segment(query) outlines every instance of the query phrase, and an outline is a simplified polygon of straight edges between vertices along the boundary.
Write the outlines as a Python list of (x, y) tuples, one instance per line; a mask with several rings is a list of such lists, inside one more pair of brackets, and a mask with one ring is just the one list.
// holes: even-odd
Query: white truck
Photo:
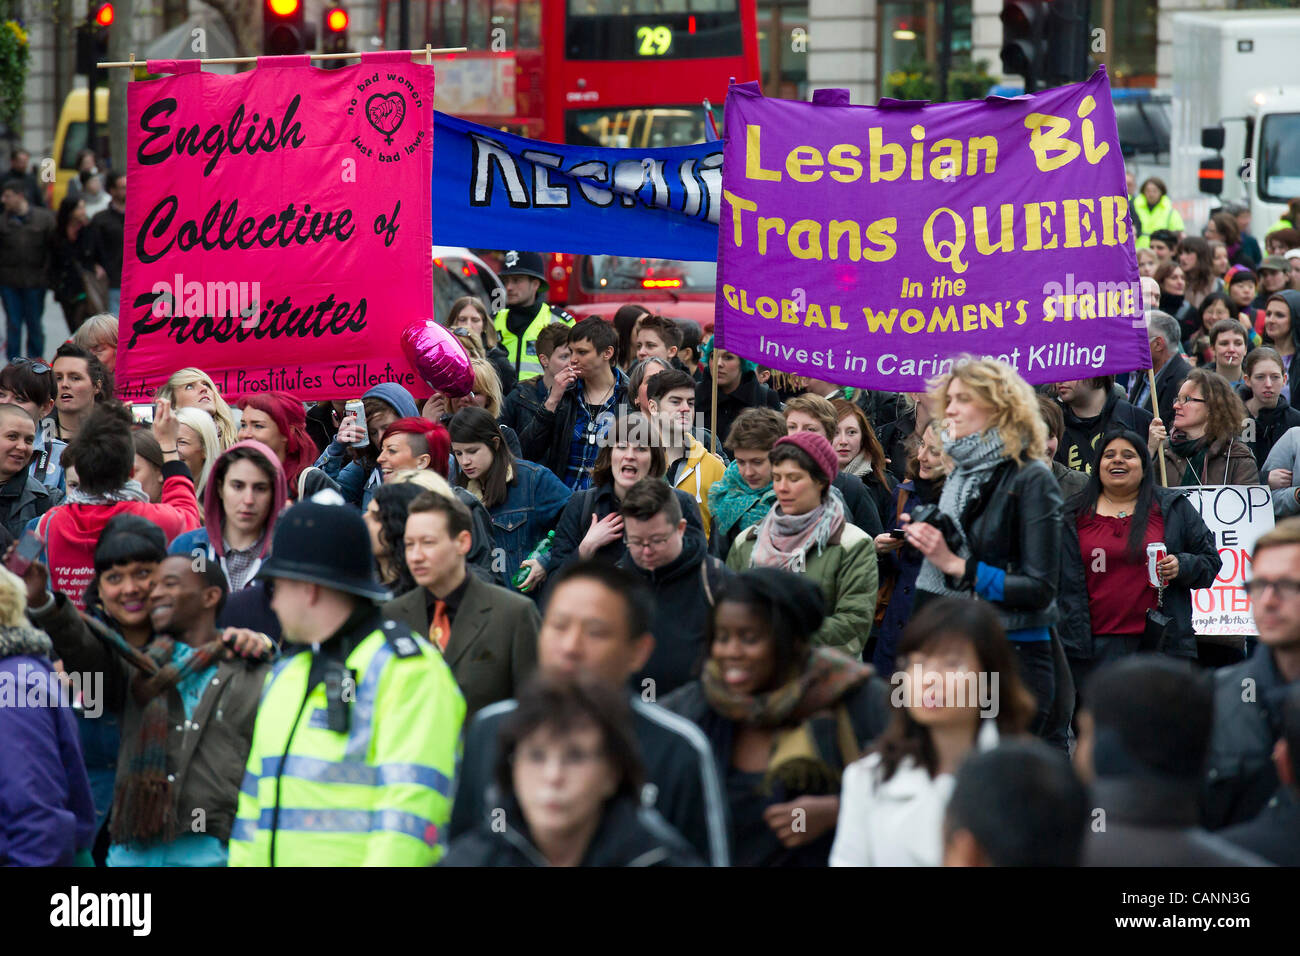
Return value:
[(1188, 199), (1201, 195), (1219, 196), (1219, 201), (1204, 203), (1206, 211), (1221, 200), (1248, 203), (1252, 214), (1252, 232), (1260, 237), (1285, 211), (1287, 200), (1300, 196), (1300, 9), (1174, 13), (1172, 37), (1173, 68), (1170, 193), (1173, 199)]

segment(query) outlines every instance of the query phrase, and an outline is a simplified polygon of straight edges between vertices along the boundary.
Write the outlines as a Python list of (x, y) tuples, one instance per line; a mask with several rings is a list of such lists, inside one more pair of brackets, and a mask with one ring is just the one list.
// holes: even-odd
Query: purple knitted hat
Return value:
[(822, 471), (827, 484), (832, 482), (839, 471), (839, 460), (829, 441), (820, 433), (809, 431), (800, 431), (781, 437), (774, 443), (774, 447), (784, 444), (793, 444), (808, 454)]

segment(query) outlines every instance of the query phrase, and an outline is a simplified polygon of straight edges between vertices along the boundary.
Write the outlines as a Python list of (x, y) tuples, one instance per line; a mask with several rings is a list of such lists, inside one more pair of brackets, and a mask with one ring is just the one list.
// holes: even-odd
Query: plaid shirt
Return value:
[(602, 416), (613, 413), (625, 391), (625, 380), (619, 370), (613, 392), (601, 407), (594, 422), (588, 404), (582, 399), (585, 395), (585, 383), (573, 393), (573, 400), (578, 403), (570, 446), (568, 466), (563, 481), (574, 492), (587, 490), (591, 486), (592, 472), (601, 447), (598, 441)]
[(248, 583), (251, 577), (251, 570), (259, 558), (264, 539), (260, 538), (246, 549), (234, 549), (223, 539), (225, 550), (225, 570), (231, 593), (240, 590)]

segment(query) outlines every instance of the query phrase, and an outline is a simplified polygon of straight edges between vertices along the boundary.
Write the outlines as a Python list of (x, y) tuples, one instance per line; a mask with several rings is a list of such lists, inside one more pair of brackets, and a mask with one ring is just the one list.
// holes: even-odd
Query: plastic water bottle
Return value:
[[(541, 561), (552, 549), (556, 531), (552, 530), (534, 548), (525, 559), (525, 563), (530, 560)], [(512, 577), (512, 584), (516, 589), (520, 589), (532, 571), (529, 567), (522, 565)]]

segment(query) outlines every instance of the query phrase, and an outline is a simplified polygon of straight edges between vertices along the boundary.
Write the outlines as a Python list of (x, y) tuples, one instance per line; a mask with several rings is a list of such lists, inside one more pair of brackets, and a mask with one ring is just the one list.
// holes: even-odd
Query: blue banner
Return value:
[(723, 142), (659, 149), (637, 149), (570, 146), (530, 140), (436, 112), (432, 188), (433, 242), (439, 245), (713, 261), (717, 254)]

